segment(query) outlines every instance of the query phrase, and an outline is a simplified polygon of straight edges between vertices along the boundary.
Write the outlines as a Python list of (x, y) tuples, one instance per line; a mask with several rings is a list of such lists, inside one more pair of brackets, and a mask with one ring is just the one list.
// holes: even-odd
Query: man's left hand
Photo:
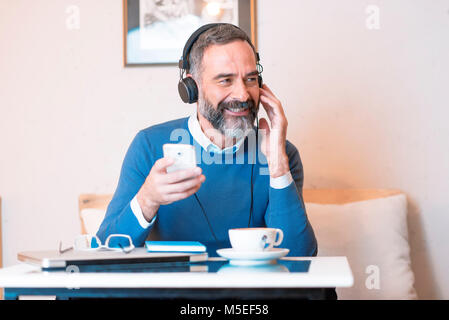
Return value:
[(274, 178), (279, 177), (285, 174), (290, 170), (289, 165), (288, 157), (286, 153), (286, 136), (288, 123), (281, 103), (272, 92), (267, 85), (264, 84), (260, 90), (260, 101), (267, 114), (271, 124), (271, 128), (266, 119), (262, 118), (259, 122), (259, 126), (262, 131), (262, 143), (261, 147), (263, 153), (267, 159), (269, 168), (270, 176)]

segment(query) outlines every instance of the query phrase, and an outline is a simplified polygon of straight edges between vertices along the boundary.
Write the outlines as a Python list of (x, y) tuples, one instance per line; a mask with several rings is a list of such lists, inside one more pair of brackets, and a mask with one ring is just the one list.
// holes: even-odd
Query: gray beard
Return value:
[(227, 137), (239, 139), (247, 135), (248, 131), (255, 129), (254, 123), (257, 113), (257, 109), (252, 101), (249, 102), (249, 113), (245, 116), (233, 116), (225, 117), (224, 113), (225, 107), (233, 103), (220, 102), (215, 110), (214, 106), (204, 97), (199, 98), (199, 111), (211, 124), (214, 128)]

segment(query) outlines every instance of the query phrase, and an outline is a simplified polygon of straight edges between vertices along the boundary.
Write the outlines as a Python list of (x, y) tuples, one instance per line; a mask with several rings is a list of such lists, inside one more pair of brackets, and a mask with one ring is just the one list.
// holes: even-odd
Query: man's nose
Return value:
[(234, 86), (232, 94), (232, 99), (238, 100), (243, 102), (248, 100), (250, 96), (248, 90), (248, 89), (244, 81), (242, 80), (238, 80), (234, 85)]

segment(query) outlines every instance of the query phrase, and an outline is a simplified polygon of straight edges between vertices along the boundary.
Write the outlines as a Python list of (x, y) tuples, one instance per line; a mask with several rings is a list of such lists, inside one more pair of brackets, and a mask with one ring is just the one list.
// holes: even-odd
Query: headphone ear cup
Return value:
[(188, 77), (181, 79), (178, 84), (178, 91), (181, 98), (183, 102), (191, 104), (197, 102), (198, 98), (198, 88), (195, 81), (191, 77)]

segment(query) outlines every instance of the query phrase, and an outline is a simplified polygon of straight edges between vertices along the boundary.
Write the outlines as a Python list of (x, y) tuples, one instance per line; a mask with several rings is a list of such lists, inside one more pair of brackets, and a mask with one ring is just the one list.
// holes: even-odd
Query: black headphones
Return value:
[[(193, 78), (189, 77), (184, 77), (184, 73), (188, 71), (190, 68), (188, 57), (192, 48), (194, 44), (201, 34), (214, 27), (221, 25), (231, 25), (241, 30), (240, 28), (234, 25), (225, 23), (213, 23), (204, 25), (195, 31), (189, 38), (186, 43), (184, 47), (182, 56), (180, 60), (179, 60), (180, 78), (178, 85), (178, 91), (181, 98), (183, 102), (191, 104), (197, 102), (198, 98), (198, 88)], [(263, 69), (259, 62), (259, 53), (256, 52), (256, 62), (258, 73), (258, 79), (259, 87), (262, 87), (262, 78), (261, 74)]]

